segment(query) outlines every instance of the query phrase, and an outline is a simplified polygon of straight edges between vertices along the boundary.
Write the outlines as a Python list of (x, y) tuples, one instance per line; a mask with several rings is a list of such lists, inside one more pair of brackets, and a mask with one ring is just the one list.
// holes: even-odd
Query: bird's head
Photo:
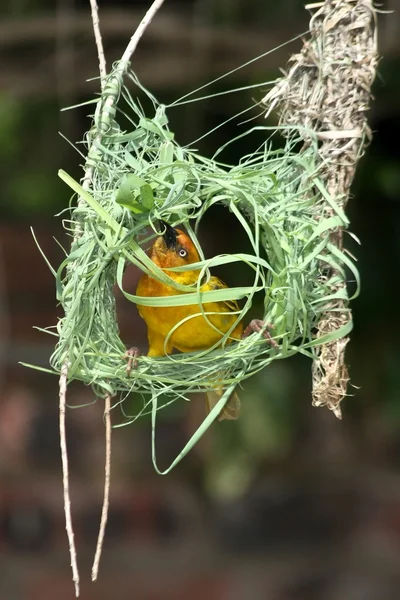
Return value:
[(172, 227), (164, 221), (160, 221), (160, 226), (164, 233), (157, 238), (153, 245), (151, 256), (152, 260), (162, 268), (174, 267), (186, 265), (200, 261), (200, 257), (196, 248), (189, 236), (181, 230)]

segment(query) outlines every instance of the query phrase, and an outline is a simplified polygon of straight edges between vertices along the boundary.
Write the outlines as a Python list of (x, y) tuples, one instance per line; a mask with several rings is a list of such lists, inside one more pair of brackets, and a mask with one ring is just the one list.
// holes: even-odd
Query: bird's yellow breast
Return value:
[[(170, 346), (182, 352), (189, 352), (208, 348), (219, 342), (224, 334), (234, 327), (230, 338), (239, 339), (244, 328), (240, 322), (234, 325), (238, 318), (238, 314), (231, 314), (236, 307), (223, 302), (205, 303), (202, 307), (197, 304), (187, 306), (167, 307), (158, 307), (138, 306), (140, 315), (145, 321), (149, 330), (149, 339), (151, 347), (151, 339), (164, 338), (174, 329), (170, 337)], [(149, 297), (176, 295), (180, 292), (144, 274), (138, 283), (137, 295)], [(225, 285), (216, 278), (212, 277), (206, 285), (202, 286), (201, 291), (208, 291)], [(156, 351), (150, 347), (151, 354), (155, 355), (165, 353), (160, 351)], [(202, 314), (202, 308), (206, 316)]]

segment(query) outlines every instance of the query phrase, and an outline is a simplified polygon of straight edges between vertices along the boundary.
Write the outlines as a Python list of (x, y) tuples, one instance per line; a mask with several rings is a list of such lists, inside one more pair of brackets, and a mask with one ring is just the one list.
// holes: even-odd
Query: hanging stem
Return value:
[(79, 597), (79, 582), (80, 582), (74, 538), (74, 533), (72, 524), (69, 485), (68, 452), (67, 452), (65, 420), (66, 404), (67, 379), (68, 375), (68, 363), (64, 363), (61, 369), (59, 388), (59, 416), (60, 438), (60, 443), (62, 463), (63, 481), (64, 513), (65, 512), (66, 529), (68, 538), (73, 579), (75, 586), (75, 596)]
[(103, 89), (106, 76), (106, 62), (100, 29), (97, 0), (90, 0), (92, 21), (94, 33), (98, 56), (99, 68), (100, 75), (101, 79), (101, 89)]
[(102, 512), (100, 525), (97, 543), (95, 556), (92, 569), (92, 581), (97, 580), (99, 566), (104, 540), (105, 531), (108, 518), (110, 486), (111, 464), (111, 399), (110, 395), (107, 395), (105, 400), (104, 421), (105, 419), (106, 437), (105, 466), (105, 473), (104, 494)]

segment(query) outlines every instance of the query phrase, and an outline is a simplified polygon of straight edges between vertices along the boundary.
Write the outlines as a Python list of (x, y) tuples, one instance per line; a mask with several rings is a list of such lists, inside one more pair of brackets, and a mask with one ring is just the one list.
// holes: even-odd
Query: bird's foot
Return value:
[(262, 333), (263, 337), (270, 343), (272, 347), (278, 349), (279, 347), (276, 341), (271, 337), (270, 330), (274, 330), (274, 326), (259, 319), (253, 319), (245, 329), (242, 335), (242, 339), (246, 338), (253, 333)]
[(137, 360), (141, 353), (137, 347), (132, 347), (125, 352), (124, 358), (127, 359), (126, 372), (126, 373), (129, 378), (130, 372), (131, 374), (132, 369), (137, 369), (138, 364)]

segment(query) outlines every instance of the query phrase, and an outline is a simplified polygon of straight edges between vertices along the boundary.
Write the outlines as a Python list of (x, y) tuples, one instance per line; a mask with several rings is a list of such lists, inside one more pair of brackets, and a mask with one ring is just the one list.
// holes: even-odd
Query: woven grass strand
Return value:
[[(310, 35), (299, 54), (292, 56), (289, 62), (287, 74), (263, 99), (269, 111), (278, 106), (281, 124), (303, 124), (302, 138), (304, 145), (301, 153), (306, 153), (313, 140), (312, 132), (320, 141), (316, 161), (321, 179), (330, 198), (335, 198), (338, 207), (343, 211), (349, 198), (350, 190), (356, 167), (371, 137), (367, 121), (367, 114), (371, 97), (371, 86), (375, 77), (378, 58), (377, 43), (376, 14), (371, 0), (337, 0), (317, 3), (309, 7), (317, 10), (310, 20)], [(313, 405), (318, 406), (327, 406), (337, 417), (341, 417), (340, 403), (346, 395), (349, 377), (345, 359), (345, 348), (350, 338), (344, 337), (315, 346), (313, 366)], [(321, 273), (319, 277), (321, 282), (325, 281), (328, 293), (334, 294), (328, 307), (319, 317), (317, 338), (321, 339), (327, 334), (344, 327), (352, 321), (346, 290), (345, 274), (333, 265), (328, 275)], [(343, 227), (339, 226), (323, 232), (331, 246), (342, 251), (343, 243)], [(320, 204), (320, 220), (329, 219), (335, 212), (328, 200)]]

